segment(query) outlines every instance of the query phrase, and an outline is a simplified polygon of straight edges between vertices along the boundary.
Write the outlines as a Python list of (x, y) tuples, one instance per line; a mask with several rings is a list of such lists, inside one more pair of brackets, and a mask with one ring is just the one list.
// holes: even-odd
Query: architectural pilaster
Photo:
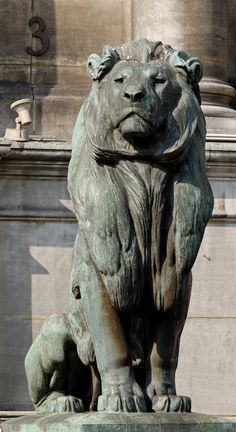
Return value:
[(160, 40), (171, 45), (175, 48), (184, 50), (189, 54), (195, 57), (199, 57), (203, 63), (204, 67), (204, 76), (200, 84), (203, 110), (206, 117), (208, 134), (211, 135), (236, 135), (236, 112), (232, 107), (235, 96), (235, 90), (229, 83), (229, 60), (228, 56), (229, 36), (229, 14), (231, 2), (226, 0), (198, 0), (196, 3), (189, 0), (180, 1), (176, 0), (133, 0), (132, 5), (132, 39), (138, 39), (142, 37), (146, 37), (151, 40)]

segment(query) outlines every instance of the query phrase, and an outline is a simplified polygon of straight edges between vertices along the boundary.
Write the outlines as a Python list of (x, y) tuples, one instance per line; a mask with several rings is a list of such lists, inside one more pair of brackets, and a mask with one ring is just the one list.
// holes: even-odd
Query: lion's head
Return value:
[(85, 124), (86, 134), (90, 142), (91, 154), (98, 160), (116, 160), (120, 158), (129, 158), (153, 159), (163, 163), (179, 160), (187, 149), (189, 140), (195, 131), (201, 114), (198, 83), (202, 75), (202, 67), (198, 59), (188, 57), (186, 53), (177, 51), (160, 43), (155, 44), (143, 40), (138, 42), (133, 42), (118, 48), (105, 47), (102, 59), (93, 53), (88, 60), (88, 71), (94, 82), (91, 92), (84, 105)]

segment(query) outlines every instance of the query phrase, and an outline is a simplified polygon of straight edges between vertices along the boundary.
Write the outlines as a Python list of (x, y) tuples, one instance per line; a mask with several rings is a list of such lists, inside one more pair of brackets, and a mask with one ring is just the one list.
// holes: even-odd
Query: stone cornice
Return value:
[(63, 178), (67, 176), (67, 169), (71, 154), (71, 144), (67, 141), (60, 141), (43, 139), (41, 140), (34, 140), (26, 142), (12, 142), (4, 138), (0, 140), (0, 176), (15, 176), (54, 177)]
[[(47, 139), (35, 140), (24, 142), (12, 142), (3, 138), (0, 141), (0, 175), (21, 176), (30, 176), (65, 177), (67, 174), (67, 168), (71, 153), (71, 144), (67, 141), (59, 141)], [(231, 178), (236, 178), (236, 135), (208, 134), (206, 141), (206, 166), (208, 177), (215, 177), (224, 179)]]
[(224, 180), (231, 178), (236, 178), (236, 135), (225, 135), (223, 136), (219, 134), (208, 134), (206, 141), (206, 166), (208, 177), (212, 178), (213, 177), (220, 178)]
[[(71, 146), (69, 142), (65, 141), (45, 140), (34, 140), (22, 143), (8, 141), (4, 139), (0, 139), (0, 177), (2, 180), (7, 179), (11, 180), (15, 178), (16, 182), (22, 179), (36, 182), (41, 179), (46, 180), (48, 185), (51, 182), (66, 182), (68, 166), (71, 153)], [(236, 181), (236, 135), (208, 134), (206, 142), (206, 164), (207, 174), (211, 182), (218, 181)], [(24, 205), (24, 210), (20, 211), (14, 207), (0, 210), (0, 220), (37, 221), (45, 221), (74, 223), (76, 220), (73, 214), (64, 208), (56, 208), (49, 212), (48, 209), (28, 208)], [(222, 208), (216, 205), (211, 219), (211, 223), (236, 223), (236, 218), (234, 212), (227, 213), (224, 205)]]

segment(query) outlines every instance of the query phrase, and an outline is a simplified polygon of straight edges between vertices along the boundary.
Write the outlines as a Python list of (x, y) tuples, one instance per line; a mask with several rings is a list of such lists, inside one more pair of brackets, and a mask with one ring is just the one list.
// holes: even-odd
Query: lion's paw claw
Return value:
[(109, 390), (104, 393), (106, 394), (101, 395), (98, 400), (98, 411), (115, 412), (146, 412), (146, 406), (143, 394), (137, 384), (133, 386), (111, 386)]
[(115, 412), (145, 412), (146, 410), (146, 405), (144, 399), (136, 396), (130, 397), (111, 396), (109, 397), (100, 396), (98, 400), (98, 411)]
[(186, 396), (168, 395), (162, 395), (160, 396), (154, 396), (152, 402), (152, 407), (154, 411), (159, 412), (157, 411), (172, 412), (191, 412), (191, 400), (190, 398)]
[(79, 399), (75, 397), (71, 396), (59, 395), (55, 396), (52, 394), (47, 397), (44, 401), (36, 406), (37, 414), (56, 413), (75, 412), (77, 413), (84, 412), (83, 402)]

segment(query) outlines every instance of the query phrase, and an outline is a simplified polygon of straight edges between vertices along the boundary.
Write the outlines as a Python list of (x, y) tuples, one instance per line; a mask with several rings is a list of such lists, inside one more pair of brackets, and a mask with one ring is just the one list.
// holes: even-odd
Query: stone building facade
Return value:
[[(214, 192), (215, 206), (194, 270), (194, 283), (188, 319), (183, 333), (177, 381), (177, 392), (192, 396), (194, 411), (231, 416), (236, 415), (236, 299), (235, 291), (236, 267), (236, 101), (235, 97), (236, 75), (236, 0), (117, 0), (1, 0), (0, 8), (0, 136), (4, 137), (6, 127), (14, 127), (14, 115), (10, 110), (10, 104), (19, 99), (29, 97), (33, 99), (32, 111), (31, 140), (24, 143), (7, 141), (0, 137), (0, 321), (0, 411), (21, 411), (32, 409), (28, 394), (23, 364), (25, 355), (46, 317), (52, 313), (66, 311), (72, 251), (76, 230), (76, 223), (68, 193), (66, 181), (68, 163), (70, 156), (70, 139), (76, 117), (82, 102), (90, 87), (85, 66), (88, 55), (93, 52), (100, 53), (104, 44), (118, 45), (132, 39), (144, 37), (154, 40), (161, 40), (200, 58), (204, 64), (204, 77), (201, 84), (202, 102), (207, 124), (207, 139), (206, 158), (207, 172)], [(33, 35), (39, 24), (28, 25), (32, 17), (41, 17), (47, 26), (43, 32), (50, 44), (41, 56), (30, 55), (27, 46), (37, 53), (42, 47), (42, 42)]]

